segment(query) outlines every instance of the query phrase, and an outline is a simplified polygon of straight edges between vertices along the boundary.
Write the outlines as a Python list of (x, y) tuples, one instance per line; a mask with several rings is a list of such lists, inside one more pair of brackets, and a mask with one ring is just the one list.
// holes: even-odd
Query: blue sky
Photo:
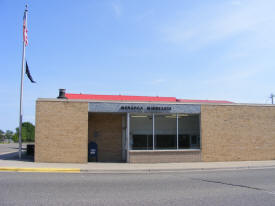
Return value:
[(242, 103), (270, 103), (269, 94), (275, 91), (275, 12), (275, 0), (196, 0), (192, 1), (172, 0), (130, 0), (83, 0), (79, 1), (67, 0), (0, 0), (0, 18), (2, 22), (0, 36), (1, 42), (0, 59), (0, 86), (0, 129), (4, 130), (9, 129), (14, 130), (18, 124), (20, 75), (22, 48), (22, 20), (25, 2), (29, 4), (28, 23), (28, 34), (29, 44), (25, 51), (31, 73), (37, 84), (31, 84), (26, 77), (24, 82), (23, 121), (35, 122), (35, 100), (39, 97), (46, 97), (55, 98), (58, 94), (58, 88), (66, 88), (67, 92), (76, 93), (107, 94), (162, 96), (172, 96), (189, 99), (206, 99), (229, 100)]

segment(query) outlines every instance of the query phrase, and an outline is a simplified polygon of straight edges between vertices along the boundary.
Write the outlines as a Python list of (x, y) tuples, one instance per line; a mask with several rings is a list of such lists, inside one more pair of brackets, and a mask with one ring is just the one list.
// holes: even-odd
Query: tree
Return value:
[[(35, 132), (35, 127), (32, 123), (28, 122), (23, 122), (22, 125), (22, 142), (34, 142)], [(17, 126), (16, 131), (16, 132), (13, 136), (13, 140), (14, 142), (18, 142), (19, 138), (19, 129)]]
[(9, 143), (12, 138), (14, 134), (13, 133), (11, 130), (6, 130), (5, 136), (6, 137), (4, 138), (9, 140)]
[(4, 141), (4, 133), (1, 129), (0, 132), (0, 142)]

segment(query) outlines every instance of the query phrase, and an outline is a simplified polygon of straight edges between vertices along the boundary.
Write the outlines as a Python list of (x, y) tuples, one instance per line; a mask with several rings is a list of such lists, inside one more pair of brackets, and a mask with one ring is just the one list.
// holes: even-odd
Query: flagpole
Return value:
[[(20, 95), (20, 103), (19, 124), (19, 150), (18, 155), (20, 160), (22, 156), (22, 121), (23, 117), (22, 112), (22, 108), (23, 90), (24, 73), (25, 67), (25, 41), (23, 37), (23, 46), (22, 61), (21, 78)], [(26, 19), (25, 20), (25, 28), (27, 25), (27, 4), (24, 13), (24, 15)]]

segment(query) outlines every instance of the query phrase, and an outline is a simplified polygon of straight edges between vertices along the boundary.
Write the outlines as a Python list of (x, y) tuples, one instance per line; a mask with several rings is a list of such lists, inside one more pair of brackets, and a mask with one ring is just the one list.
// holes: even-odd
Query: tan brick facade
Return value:
[(275, 159), (275, 107), (265, 106), (231, 105), (222, 105), (218, 106), (212, 105), (202, 105), (201, 110), (201, 125), (202, 161), (231, 161), (254, 160), (270, 160)]
[(71, 102), (64, 100), (66, 101), (36, 101), (36, 118), (35, 141), (35, 162), (47, 162), (82, 163), (87, 162), (88, 156), (88, 102)]
[[(211, 105), (201, 105), (201, 115), (200, 119), (201, 135), (201, 151), (130, 151), (129, 162), (136, 163), (177, 162), (212, 161), (231, 161), (254, 160), (270, 160), (275, 159), (275, 107), (262, 105)], [(58, 100), (42, 100), (37, 100), (36, 107), (35, 153), (35, 162), (54, 162), (85, 163), (88, 159), (88, 142), (95, 141), (98, 145), (98, 160), (105, 162), (122, 162), (122, 135), (123, 130), (122, 126), (123, 114), (99, 113), (88, 113), (88, 102), (80, 101)]]
[(129, 162), (132, 163), (158, 163), (177, 162), (197, 162), (201, 161), (201, 152), (199, 151), (184, 151), (181, 150), (177, 151), (130, 151), (129, 154)]
[(98, 161), (105, 162), (122, 162), (122, 114), (117, 114), (89, 113), (89, 142), (92, 141), (96, 142), (98, 145)]

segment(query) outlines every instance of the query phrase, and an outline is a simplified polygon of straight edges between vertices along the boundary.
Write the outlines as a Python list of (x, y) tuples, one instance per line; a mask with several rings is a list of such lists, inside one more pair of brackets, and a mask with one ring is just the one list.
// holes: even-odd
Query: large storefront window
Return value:
[(200, 134), (199, 115), (179, 114), (130, 114), (130, 149), (135, 150), (162, 150), (169, 149), (173, 150), (178, 149), (200, 149)]
[(155, 149), (177, 149), (177, 116), (175, 115), (156, 115), (154, 116), (155, 124), (155, 142), (154, 140), (155, 145)]
[(199, 115), (191, 115), (179, 114), (178, 117), (178, 127), (179, 149), (191, 149), (189, 148), (195, 149), (199, 149), (200, 147), (200, 132), (199, 119)]
[(132, 114), (130, 117), (130, 147), (134, 150), (152, 150), (153, 148), (153, 120), (152, 115), (138, 115)]

